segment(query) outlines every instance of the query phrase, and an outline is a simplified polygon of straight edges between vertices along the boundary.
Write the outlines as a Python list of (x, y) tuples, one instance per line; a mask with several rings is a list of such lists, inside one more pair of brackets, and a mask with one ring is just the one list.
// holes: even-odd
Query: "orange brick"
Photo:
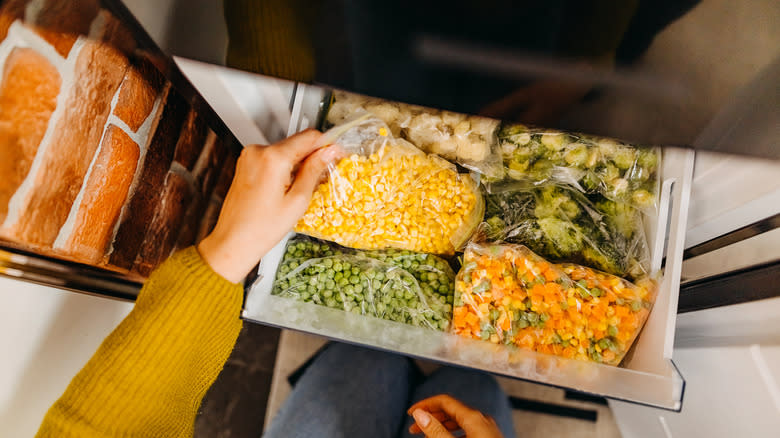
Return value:
[(133, 131), (137, 131), (152, 111), (156, 99), (162, 91), (166, 81), (157, 70), (150, 63), (142, 62), (140, 64), (129, 67), (122, 82), (114, 114), (126, 123)]
[(109, 264), (121, 269), (131, 269), (135, 261), (146, 234), (146, 226), (153, 217), (160, 198), (161, 190), (173, 160), (174, 150), (182, 124), (189, 108), (185, 100), (172, 89), (164, 102), (164, 106), (144, 159), (143, 168), (138, 185), (131, 198), (113, 243), (113, 249), (109, 258)]
[(114, 229), (122, 208), (126, 201), (138, 163), (140, 151), (138, 146), (125, 132), (113, 125), (109, 125), (102, 146), (84, 189), (84, 193), (71, 234), (62, 251), (68, 255), (84, 263), (95, 264), (102, 260), (113, 236)]
[(49, 246), (53, 243), (68, 215), (74, 200), (79, 191), (99, 143), (110, 108), (110, 103), (124, 74), (127, 64), (126, 57), (106, 45), (90, 42), (81, 49), (75, 68), (75, 80), (64, 108), (65, 112), (56, 126), (54, 135), (35, 179), (33, 188), (22, 203), (20, 219), (2, 232), (27, 243)]
[(12, 51), (6, 61), (0, 93), (0, 169), (0, 224), (5, 220), (8, 210), (8, 202), (28, 174), (41, 140), (47, 128), (50, 117), (55, 108), (61, 80), (58, 72), (46, 59), (31, 49), (17, 48)]
[(89, 33), (91, 23), (97, 15), (100, 9), (100, 0), (45, 0), (35, 19), (34, 23), (37, 32), (52, 45), (65, 58), (78, 37)]

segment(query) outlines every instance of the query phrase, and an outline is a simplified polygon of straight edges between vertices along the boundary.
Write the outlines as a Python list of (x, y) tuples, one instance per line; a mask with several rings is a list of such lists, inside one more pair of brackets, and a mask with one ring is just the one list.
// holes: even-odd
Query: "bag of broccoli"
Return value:
[(623, 277), (638, 278), (647, 274), (649, 267), (649, 252), (640, 211), (625, 203), (613, 201), (601, 196), (594, 202), (576, 189), (562, 185), (548, 184), (532, 186), (516, 183), (503, 185), (499, 192), (486, 195), (486, 216), (480, 230), (489, 240), (523, 244), (535, 252), (553, 261), (567, 261), (594, 267), (600, 270)]
[(491, 178), (498, 179), (503, 176), (503, 168), (497, 142), (496, 133), (499, 124), (497, 120), (476, 116), (467, 115), (395, 102), (335, 90), (325, 121), (328, 126), (339, 125), (360, 111), (366, 111), (385, 122), (396, 137), (406, 139), (424, 151), (438, 155)]
[(364, 251), (345, 248), (299, 235), (289, 240), (273, 286), (272, 294), (355, 313), (438, 330), (447, 330), (450, 324), (453, 299), (454, 273), (446, 261), (432, 255), (402, 250)]
[[(659, 190), (660, 150), (656, 148), (637, 147), (610, 139), (545, 129), (530, 128), (519, 124), (502, 126), (498, 135), (507, 179), (534, 184), (553, 182), (571, 185), (588, 194), (599, 194), (613, 201), (625, 203), (642, 210), (655, 209)], [(489, 183), (498, 183), (498, 179), (488, 177)], [(488, 184), (488, 190), (493, 191), (492, 184)]]

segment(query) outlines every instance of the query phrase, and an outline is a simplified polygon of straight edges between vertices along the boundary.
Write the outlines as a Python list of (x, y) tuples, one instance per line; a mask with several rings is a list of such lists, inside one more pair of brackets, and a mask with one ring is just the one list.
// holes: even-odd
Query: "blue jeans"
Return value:
[(421, 437), (407, 433), (413, 421), (405, 412), (415, 402), (437, 394), (449, 394), (470, 406), (494, 418), (505, 437), (514, 436), (510, 405), (506, 395), (492, 376), (483, 373), (447, 367), (442, 367), (418, 384), (421, 379), (412, 361), (402, 356), (338, 343), (330, 343), (317, 357), (300, 378), (265, 434), (267, 438), (329, 437), (360, 437), (367, 436), (380, 438)]

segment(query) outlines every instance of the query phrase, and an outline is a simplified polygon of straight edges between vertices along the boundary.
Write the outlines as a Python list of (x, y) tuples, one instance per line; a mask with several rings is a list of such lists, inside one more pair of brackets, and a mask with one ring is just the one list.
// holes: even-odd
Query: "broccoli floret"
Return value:
[(636, 158), (636, 150), (633, 148), (623, 146), (625, 147), (619, 147), (613, 156), (613, 160), (616, 166), (620, 169), (626, 170), (627, 169), (634, 165)]
[(574, 166), (580, 167), (584, 165), (588, 158), (588, 150), (586, 145), (579, 143), (569, 144), (569, 150), (565, 153), (564, 158), (567, 164)]
[(637, 160), (638, 164), (646, 169), (649, 173), (653, 173), (658, 163), (658, 156), (657, 152), (653, 149), (642, 149), (639, 153)]
[(582, 250), (583, 246), (582, 235), (571, 222), (551, 217), (540, 219), (537, 222), (547, 241), (546, 243), (550, 253), (559, 258), (568, 257)]

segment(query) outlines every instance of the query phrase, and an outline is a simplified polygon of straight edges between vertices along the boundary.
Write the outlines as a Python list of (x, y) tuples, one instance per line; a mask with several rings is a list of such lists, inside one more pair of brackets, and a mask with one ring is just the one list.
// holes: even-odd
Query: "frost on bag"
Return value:
[(485, 197), (486, 209), (485, 220), (481, 230), (489, 240), (523, 244), (535, 252), (555, 262), (566, 261), (590, 266), (621, 277), (639, 278), (648, 275), (650, 260), (641, 212), (625, 203), (612, 201), (598, 194), (594, 203), (578, 190), (566, 186), (551, 184), (532, 186), (516, 184), (504, 185), (501, 192), (489, 194)]
[(426, 152), (433, 153), (458, 163), (470, 169), (493, 178), (499, 178), (504, 174), (496, 134), (499, 122), (493, 119), (466, 115), (395, 102), (339, 91), (334, 91), (333, 101), (327, 114), (326, 121), (329, 125), (339, 125), (356, 113), (367, 111), (387, 124), (396, 138), (404, 138)]
[(328, 179), (316, 189), (307, 211), (295, 227), (295, 231), (338, 243), (345, 246), (362, 249), (376, 249), (395, 248), (437, 254), (452, 254), (465, 243), (481, 220), (484, 209), (484, 203), (476, 183), (468, 174), (459, 174), (454, 165), (434, 155), (427, 155), (406, 141), (392, 137), (386, 124), (377, 118), (365, 114), (349, 122), (333, 128), (324, 134), (324, 144), (336, 143), (345, 149), (349, 156), (328, 167)]
[(617, 277), (577, 265), (555, 265), (545, 260), (522, 245), (495, 245), (470, 243), (466, 249), (463, 266), (456, 278), (453, 331), (461, 336), (514, 346), (542, 353), (615, 365), (619, 364), (647, 318), (654, 299), (654, 284), (648, 281), (642, 286), (636, 286)]
[(451, 319), (454, 281), (454, 273), (445, 261), (435, 256), (402, 250), (362, 251), (343, 248), (327, 243), (321, 243), (307, 237), (297, 236), (289, 241), (272, 290), (272, 294), (339, 309), (350, 312), (438, 330), (447, 330)]
[(554, 182), (572, 185), (589, 194), (598, 193), (613, 201), (624, 202), (643, 210), (656, 208), (659, 182), (660, 152), (657, 148), (641, 148), (619, 143), (614, 140), (550, 130), (531, 128), (520, 125), (503, 126), (498, 135), (507, 179), (537, 183)]

